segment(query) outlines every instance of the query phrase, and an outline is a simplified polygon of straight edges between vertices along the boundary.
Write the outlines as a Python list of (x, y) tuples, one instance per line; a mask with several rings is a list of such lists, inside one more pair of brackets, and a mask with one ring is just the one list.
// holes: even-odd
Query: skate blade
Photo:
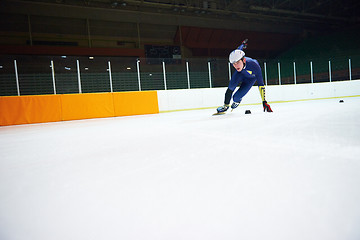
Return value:
[(220, 115), (224, 115), (226, 113), (224, 112), (216, 112), (218, 113), (214, 113), (213, 116)]

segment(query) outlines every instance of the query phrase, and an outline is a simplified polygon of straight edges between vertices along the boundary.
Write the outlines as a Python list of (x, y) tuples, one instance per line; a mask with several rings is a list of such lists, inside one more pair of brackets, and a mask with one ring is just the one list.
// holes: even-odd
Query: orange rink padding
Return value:
[(60, 95), (37, 95), (35, 96), (20, 96), (0, 97), (0, 126), (8, 125), (25, 124), (33, 123), (52, 122), (61, 120), (61, 104)]
[(158, 100), (156, 91), (146, 91), (144, 92), (123, 92), (113, 93), (115, 110), (115, 116), (124, 116), (144, 114), (148, 114), (159, 113)]
[(89, 94), (71, 94), (61, 95), (62, 109), (62, 120), (73, 120), (94, 118), (109, 117), (114, 117), (114, 108), (112, 96), (112, 93), (93, 93)]
[(158, 100), (156, 91), (145, 91), (143, 92), (130, 92), (108, 93), (67, 94), (61, 95), (42, 95), (22, 96), (0, 97), (0, 126), (34, 123), (52, 122), (66, 120), (76, 120), (94, 118), (102, 118), (109, 117), (159, 113)]

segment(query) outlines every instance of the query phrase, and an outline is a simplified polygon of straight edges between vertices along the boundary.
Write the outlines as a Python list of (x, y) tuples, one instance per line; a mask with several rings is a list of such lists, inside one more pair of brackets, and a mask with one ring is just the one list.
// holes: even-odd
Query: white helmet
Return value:
[(229, 62), (233, 64), (234, 63), (238, 61), (244, 57), (245, 56), (245, 52), (241, 50), (237, 49), (233, 51), (232, 51), (229, 56)]

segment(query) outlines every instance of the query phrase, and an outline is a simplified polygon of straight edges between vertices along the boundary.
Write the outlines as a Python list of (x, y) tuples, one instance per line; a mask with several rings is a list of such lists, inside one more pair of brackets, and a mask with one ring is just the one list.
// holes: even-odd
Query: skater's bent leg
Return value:
[(246, 95), (253, 85), (255, 83), (251, 82), (247, 83), (243, 82), (240, 87), (235, 93), (233, 96), (233, 101), (236, 102), (241, 102), (242, 98)]

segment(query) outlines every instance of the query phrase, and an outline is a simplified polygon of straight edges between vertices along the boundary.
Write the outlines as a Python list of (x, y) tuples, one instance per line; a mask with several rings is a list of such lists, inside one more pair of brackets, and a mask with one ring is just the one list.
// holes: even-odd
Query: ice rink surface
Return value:
[[(271, 104), (274, 113), (263, 113), (261, 105), (241, 106), (232, 113), (221, 116), (210, 116), (215, 111), (210, 109), (137, 116), (0, 127), (0, 240), (205, 240), (359, 240), (360, 234), (360, 97), (344, 98), (344, 104), (335, 99)], [(246, 109), (252, 110), (252, 115), (244, 115)]]

